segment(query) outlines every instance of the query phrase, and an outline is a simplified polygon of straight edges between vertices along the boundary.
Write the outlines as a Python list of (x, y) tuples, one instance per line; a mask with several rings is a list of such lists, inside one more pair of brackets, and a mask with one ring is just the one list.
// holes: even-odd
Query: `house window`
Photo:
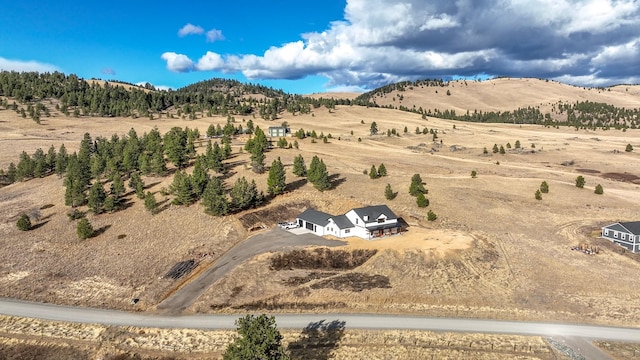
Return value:
[(614, 238), (618, 238), (618, 232), (616, 231), (614, 231)]
[(347, 234), (351, 233), (350, 232), (350, 229), (345, 229), (344, 233)]
[(378, 221), (378, 223), (383, 223), (387, 220), (384, 218), (379, 218)]
[(626, 236), (623, 232), (621, 235), (621, 240), (625, 240), (626, 238)]
[(609, 231), (608, 229), (604, 229), (603, 233), (604, 235), (608, 235)]
[(355, 224), (358, 224), (358, 220), (357, 217), (355, 220)]

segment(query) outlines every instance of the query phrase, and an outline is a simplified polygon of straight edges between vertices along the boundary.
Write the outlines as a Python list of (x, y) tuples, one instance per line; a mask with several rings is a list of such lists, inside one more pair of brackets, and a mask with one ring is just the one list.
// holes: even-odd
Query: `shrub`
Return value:
[(29, 216), (25, 214), (22, 214), (18, 220), (16, 224), (17, 228), (22, 231), (26, 231), (30, 230), (32, 226), (31, 223)]
[(546, 181), (543, 181), (541, 184), (539, 189), (541, 193), (548, 193), (549, 191), (549, 187)]
[(578, 176), (575, 181), (576, 187), (581, 188), (583, 188), (586, 182), (583, 176)]
[(84, 218), (86, 214), (83, 212), (78, 210), (78, 209), (74, 209), (68, 213), (67, 214), (68, 217), (71, 221), (79, 219)]
[(428, 221), (435, 221), (437, 218), (437, 216), (433, 211), (429, 210), (427, 216)]
[(625, 150), (627, 152), (632, 152), (633, 150), (633, 146), (631, 144), (627, 144)]
[(535, 199), (538, 200), (542, 200), (542, 197), (540, 189), (537, 189), (535, 193)]
[(597, 184), (595, 188), (595, 194), (602, 195), (603, 193), (603, 187), (599, 184)]
[(471, 175), (472, 178), (476, 178), (477, 176), (477, 172), (476, 170), (472, 170)]

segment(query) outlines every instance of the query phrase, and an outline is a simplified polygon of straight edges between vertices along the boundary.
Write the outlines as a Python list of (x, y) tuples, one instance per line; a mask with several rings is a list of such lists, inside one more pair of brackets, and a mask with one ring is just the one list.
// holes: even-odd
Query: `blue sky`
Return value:
[(640, 83), (640, 2), (636, 0), (394, 0), (326, 0), (313, 2), (304, 0), (175, 2), (120, 1), (30, 1), (0, 0), (0, 69), (22, 71), (60, 71), (90, 78), (116, 79), (133, 83), (149, 82), (157, 86), (177, 88), (204, 79), (223, 77), (264, 84), (293, 93), (306, 93), (336, 90), (368, 90), (391, 82), (429, 78), (506, 76), (547, 78), (578, 85), (603, 86), (621, 83)]

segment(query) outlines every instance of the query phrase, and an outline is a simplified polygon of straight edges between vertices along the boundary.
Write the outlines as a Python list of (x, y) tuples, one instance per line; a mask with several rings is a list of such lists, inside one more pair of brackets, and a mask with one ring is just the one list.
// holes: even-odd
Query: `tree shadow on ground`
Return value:
[(47, 221), (42, 221), (34, 225), (33, 224), (31, 228), (29, 229), (31, 230), (35, 230), (43, 226), (49, 222), (49, 220), (45, 220)]
[(161, 213), (163, 211), (168, 209), (171, 205), (171, 203), (169, 199), (165, 199), (157, 203), (157, 206), (153, 215)]
[(158, 182), (154, 182), (149, 184), (144, 184), (146, 185), (142, 188), (145, 190), (149, 189), (161, 183), (162, 182), (156, 181)]
[(286, 188), (288, 192), (289, 191), (293, 191), (297, 190), (302, 187), (308, 182), (306, 178), (302, 178), (287, 184)]
[(332, 351), (338, 347), (338, 343), (344, 334), (346, 321), (334, 320), (330, 322), (325, 322), (325, 319), (317, 322), (313, 322), (309, 324), (303, 329), (301, 338), (296, 341), (289, 344), (288, 349), (291, 354), (291, 359), (297, 360), (298, 359), (323, 360), (330, 359)]
[(106, 225), (96, 229), (95, 229), (91, 237), (96, 237), (101, 235), (105, 233), (112, 225)]
[(339, 177), (342, 175), (338, 173), (335, 174), (329, 175), (329, 177), (328, 178), (331, 185), (331, 189), (335, 189), (336, 188), (347, 180), (346, 179), (345, 177)]

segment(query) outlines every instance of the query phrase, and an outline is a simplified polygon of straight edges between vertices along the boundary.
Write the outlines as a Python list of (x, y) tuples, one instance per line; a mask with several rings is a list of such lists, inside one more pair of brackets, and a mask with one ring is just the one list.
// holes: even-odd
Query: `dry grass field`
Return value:
[[(304, 203), (337, 215), (357, 206), (386, 203), (411, 226), (405, 234), (373, 242), (350, 239), (346, 249), (377, 249), (377, 254), (356, 269), (271, 269), (271, 254), (263, 255), (239, 266), (200, 297), (186, 312), (305, 311), (406, 312), (430, 315), (579, 322), (633, 326), (640, 324), (639, 286), (640, 255), (632, 255), (598, 237), (600, 226), (612, 222), (638, 220), (639, 184), (631, 181), (640, 174), (640, 131), (553, 129), (534, 125), (480, 124), (443, 120), (387, 109), (339, 106), (335, 110), (315, 109), (313, 115), (286, 115), (274, 122), (236, 116), (236, 123), (251, 119), (263, 129), (287, 121), (293, 131), (302, 128), (333, 136), (329, 143), (298, 140), (300, 149), (274, 149), (267, 153), (267, 164), (279, 156), (287, 168), (287, 182), (297, 181), (290, 171), (295, 156), (302, 153), (308, 165), (313, 155), (321, 157), (334, 177), (335, 189), (321, 193), (306, 183), (266, 204), (266, 211), (278, 211)], [(128, 208), (114, 213), (87, 216), (101, 235), (79, 242), (64, 205), (62, 179), (53, 176), (10, 185), (0, 189), (0, 296), (58, 303), (142, 311), (150, 310), (181, 283), (163, 277), (176, 262), (198, 258), (202, 269), (235, 244), (251, 235), (240, 219), (246, 212), (222, 218), (207, 216), (199, 203), (188, 207), (170, 206), (171, 197), (160, 196), (160, 190), (171, 183), (171, 178), (144, 178), (161, 203), (162, 212), (151, 216), (131, 193)], [(423, 104), (424, 108), (510, 110), (522, 106), (591, 99), (628, 107), (640, 107), (640, 86), (616, 87), (610, 90), (584, 89), (531, 79), (499, 79), (482, 83), (454, 84), (451, 97), (438, 93), (425, 99), (424, 89), (405, 90), (403, 104)], [(39, 125), (8, 110), (0, 110), (0, 168), (4, 168), (22, 152), (64, 143), (70, 151), (76, 149), (84, 133), (109, 137), (135, 128), (139, 135), (156, 127), (163, 133), (175, 126), (198, 128), (203, 134), (210, 123), (224, 125), (226, 117), (199, 118), (195, 120), (132, 118), (68, 118), (55, 111)], [(227, 186), (241, 176), (256, 180), (260, 189), (266, 189), (266, 174), (255, 175), (248, 169), (248, 154), (240, 151), (244, 138), (235, 139)], [(408, 192), (411, 176), (418, 172), (427, 185), (430, 207), (420, 209)], [(39, 213), (40, 221), (34, 230), (21, 233), (14, 224), (21, 212)], [(389, 176), (371, 181), (362, 171), (384, 163)], [(602, 250), (595, 256), (570, 250), (579, 244), (594, 244)], [(519, 139), (523, 149), (508, 149), (505, 155), (491, 153), (492, 145), (513, 145)], [(438, 129), (438, 139), (413, 133), (416, 127)], [(543, 180), (549, 184), (550, 190), (539, 202), (533, 195)], [(385, 200), (384, 188), (388, 182), (398, 194), (394, 200)], [(371, 121), (376, 121), (381, 135), (369, 136)], [(577, 175), (586, 177), (585, 189), (574, 187)], [(435, 222), (426, 221), (428, 209), (439, 215)], [(604, 187), (604, 195), (593, 194), (596, 183)], [(386, 129), (396, 129), (400, 136), (386, 137)], [(623, 150), (629, 142), (638, 150), (628, 153)], [(289, 220), (295, 215), (284, 210), (281, 220)], [(140, 298), (138, 305), (130, 305), (131, 298)], [(269, 215), (267, 226), (276, 225)]]
[[(6, 359), (38, 358), (109, 359), (219, 359), (236, 332), (227, 330), (213, 331), (206, 330), (143, 328), (133, 327), (81, 326), (76, 324), (9, 317), (0, 317), (0, 354)], [(339, 329), (333, 330), (305, 331), (282, 329), (283, 344), (290, 352), (293, 359), (326, 359), (330, 358), (347, 359), (471, 359), (538, 359), (542, 360), (563, 359), (562, 355), (541, 337), (452, 333), (441, 333), (414, 331), (374, 331)]]

